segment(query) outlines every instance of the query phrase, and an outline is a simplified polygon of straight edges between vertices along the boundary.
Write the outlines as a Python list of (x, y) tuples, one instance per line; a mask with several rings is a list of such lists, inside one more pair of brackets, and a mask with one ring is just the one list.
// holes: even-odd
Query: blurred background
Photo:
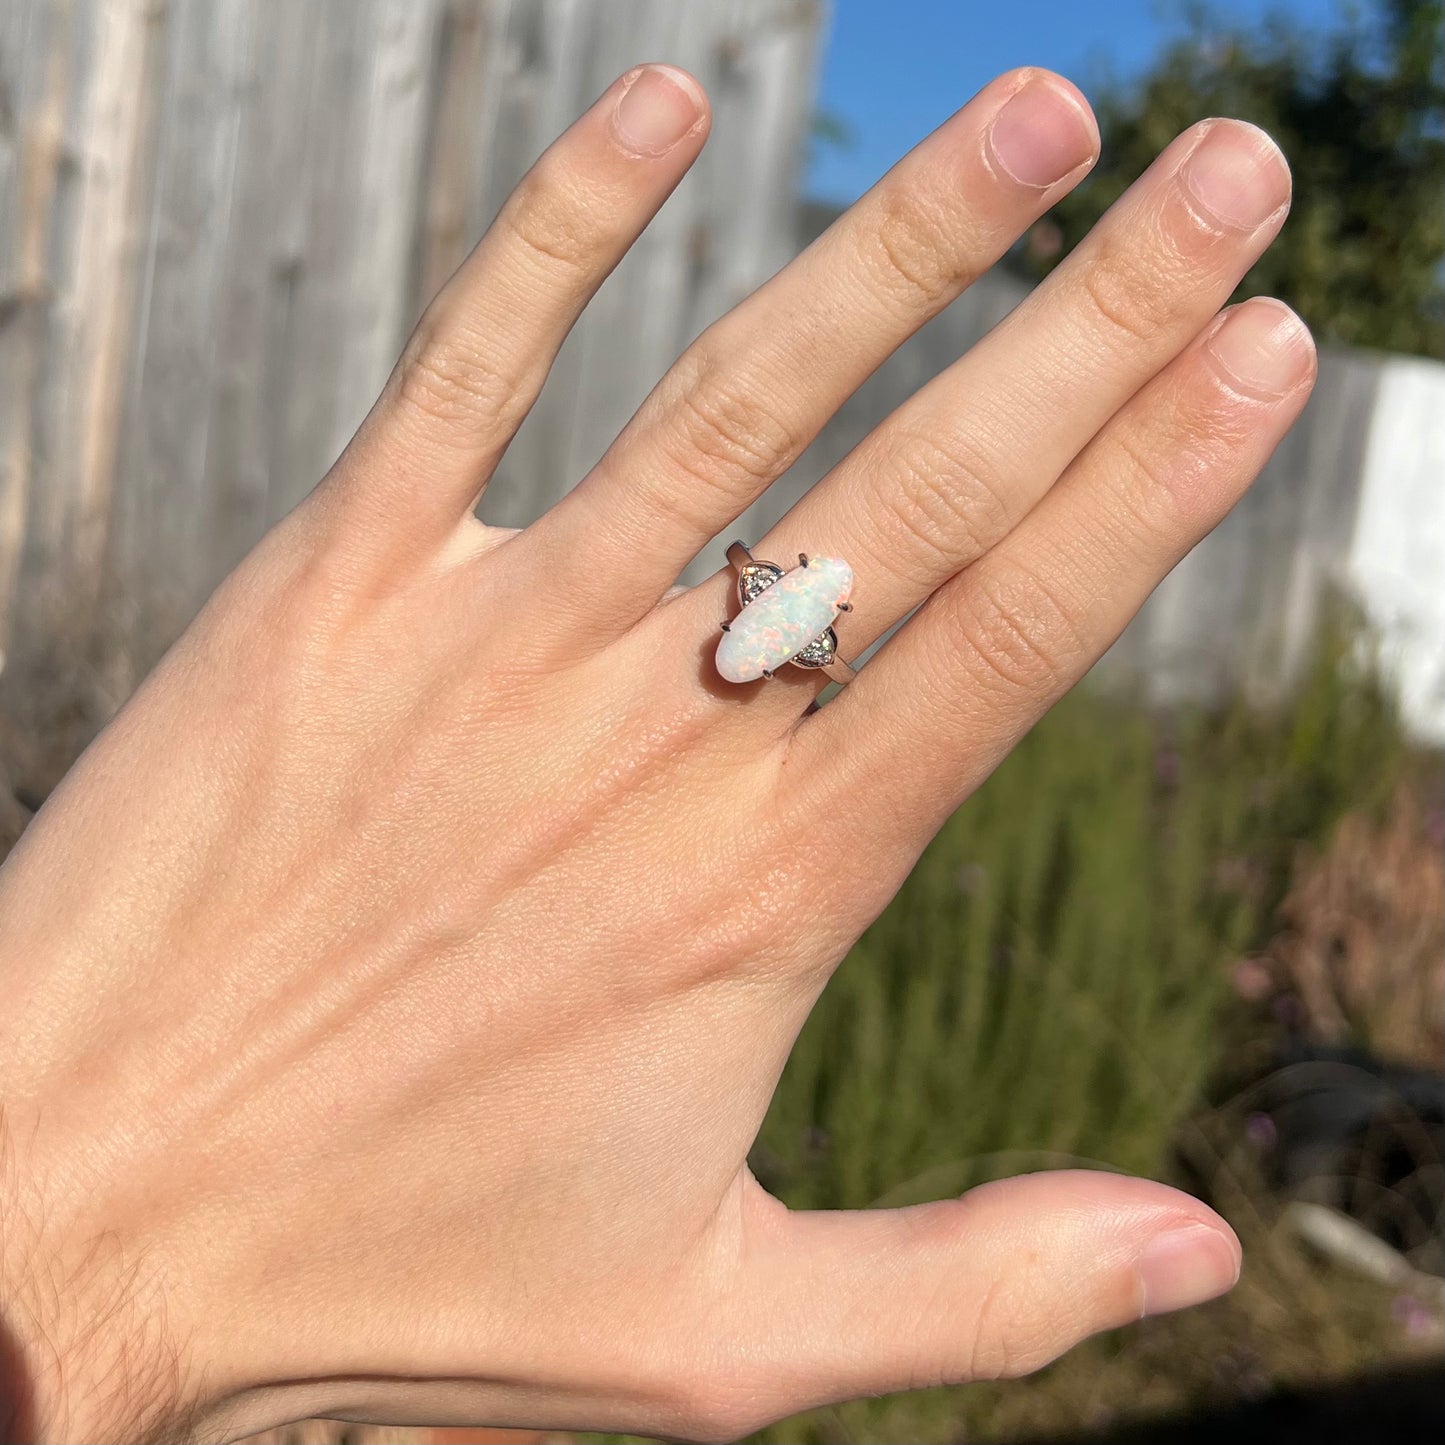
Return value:
[[(0, 848), (9, 846), (59, 777), (242, 553), (324, 473), (366, 410), (418, 313), (540, 150), (619, 72), (643, 58), (680, 62), (704, 81), (716, 114), (705, 156), (588, 311), (486, 498), (487, 520), (522, 525), (576, 481), (688, 339), (797, 252), (907, 148), (1004, 67), (1046, 64), (1078, 81), (1100, 113), (1105, 146), (1099, 169), (969, 292), (882, 368), (734, 535), (756, 535), (905, 396), (994, 325), (1068, 250), (1175, 132), (1206, 114), (1238, 114), (1270, 129), (1293, 164), (1297, 200), (1281, 238), (1240, 289), (1283, 296), (1323, 343), (1317, 394), (1248, 499), (1168, 580), (1088, 683), (1049, 716), (931, 845), (897, 900), (846, 961), (800, 1040), (753, 1156), (757, 1174), (790, 1204), (851, 1207), (941, 1197), (1003, 1173), (1081, 1163), (1167, 1177), (1221, 1208), (1246, 1242), (1244, 1281), (1228, 1300), (1091, 1341), (1033, 1379), (858, 1403), (769, 1430), (776, 1442), (988, 1441), (1407, 1440), (1445, 1422), (1441, 1292), (1445, 1167), (1445, 818), (1441, 790), (1445, 713), (1445, 117), (1441, 0), (1232, 0), (1213, 6), (1063, 0), (270, 0), (0, 0)], [(271, 1440), (530, 1440), (506, 1433), (375, 1430), (310, 1423)]]

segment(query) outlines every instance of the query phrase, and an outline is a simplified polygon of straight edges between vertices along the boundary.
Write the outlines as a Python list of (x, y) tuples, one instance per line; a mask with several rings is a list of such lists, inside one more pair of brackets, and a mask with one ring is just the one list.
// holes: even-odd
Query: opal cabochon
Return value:
[(806, 648), (829, 627), (848, 598), (854, 581), (850, 564), (838, 558), (812, 557), (807, 563), (791, 569), (754, 596), (731, 622), (717, 649), (716, 664), (719, 674), (729, 682), (740, 683), (754, 680), (777, 669)]

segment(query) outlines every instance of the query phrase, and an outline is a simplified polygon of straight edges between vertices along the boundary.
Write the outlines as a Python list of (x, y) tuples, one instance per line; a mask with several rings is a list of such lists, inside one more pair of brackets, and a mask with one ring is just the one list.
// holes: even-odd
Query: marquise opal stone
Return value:
[(780, 667), (826, 630), (850, 595), (854, 576), (848, 563), (839, 558), (813, 557), (806, 565), (793, 568), (756, 595), (740, 612), (723, 635), (715, 657), (719, 675), (732, 683), (748, 682)]

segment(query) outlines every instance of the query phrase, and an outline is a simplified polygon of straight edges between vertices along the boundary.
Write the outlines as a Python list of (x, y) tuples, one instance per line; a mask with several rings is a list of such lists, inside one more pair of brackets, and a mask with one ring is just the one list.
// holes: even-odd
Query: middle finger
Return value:
[[(585, 640), (610, 642), (648, 612), (697, 551), (787, 469), (842, 403), (888, 355), (997, 259), (1029, 224), (1078, 180), (1097, 156), (1097, 131), (1081, 95), (1048, 72), (1018, 71), (998, 78), (900, 162), (796, 260), (700, 336), (677, 361), (587, 477), (529, 530), (528, 543), (542, 569), (564, 568), (569, 585), (547, 590), (548, 621), (534, 614), (534, 629), (557, 617), (569, 652)], [(584, 540), (587, 566), (575, 565)]]

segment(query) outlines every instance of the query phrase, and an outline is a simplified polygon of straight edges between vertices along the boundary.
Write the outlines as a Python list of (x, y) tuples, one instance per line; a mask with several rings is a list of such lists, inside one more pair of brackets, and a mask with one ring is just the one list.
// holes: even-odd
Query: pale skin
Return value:
[(1004, 324), (898, 410), (753, 549), (785, 563), (802, 551), (849, 559), (857, 580), (839, 638), (852, 657), (922, 602), (844, 693), (810, 713), (823, 679), (793, 668), (746, 687), (719, 681), (710, 662), (732, 596), (729, 573), (681, 591), (679, 570), (790, 464), (858, 382), (1086, 174), (1099, 144), (1084, 98), (1045, 71), (1006, 73), (921, 144), (809, 250), (689, 348), (591, 473), (531, 528), (508, 533), (477, 522), (472, 509), (581, 307), (686, 170), (706, 139), (706, 99), (683, 73), (655, 66), (626, 74), (543, 157), (422, 322), (370, 417), (328, 477), (245, 561), (38, 815), (0, 878), (1, 1323), (12, 1434), (49, 1440), (224, 1439), (301, 1417), (593, 1428), (722, 1441), (823, 1401), (1034, 1370), (1088, 1334), (1215, 1296), (1236, 1280), (1240, 1252), (1226, 1223), (1184, 1193), (1101, 1170), (1036, 1174), (907, 1211), (790, 1213), (751, 1178), (745, 1159), (799, 1027), (855, 939), (889, 900), (936, 829), (1112, 641), (1155, 584), (1240, 496), (1302, 406), (1315, 373), (1308, 333), (1281, 304), (1260, 299), (1217, 314), (1287, 212), (1289, 172), (1267, 136), (1235, 121), (1205, 121), (1179, 137), (1079, 249)]

